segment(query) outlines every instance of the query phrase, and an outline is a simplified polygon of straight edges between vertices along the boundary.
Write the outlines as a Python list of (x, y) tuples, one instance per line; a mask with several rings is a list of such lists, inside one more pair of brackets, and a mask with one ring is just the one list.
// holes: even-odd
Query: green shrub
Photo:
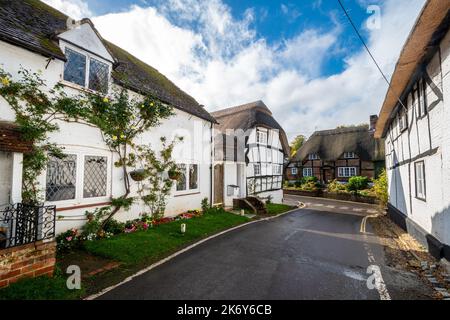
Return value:
[(201, 208), (203, 213), (205, 213), (210, 207), (208, 200), (208, 198), (203, 198), (201, 202)]
[(383, 169), (380, 174), (378, 178), (374, 180), (374, 190), (377, 197), (380, 201), (383, 206), (387, 205), (389, 197), (388, 190), (388, 183), (387, 174), (385, 169)]
[(367, 189), (369, 182), (369, 178), (360, 176), (350, 177), (348, 184), (346, 186), (348, 191), (356, 193), (361, 190)]
[(302, 186), (303, 182), (302, 180), (297, 180), (294, 184), (294, 185), (296, 188), (300, 188)]
[(109, 219), (111, 220), (107, 221), (104, 227), (104, 231), (107, 233), (112, 233), (110, 234), (116, 235), (124, 232), (125, 226), (125, 224), (117, 221), (113, 219)]

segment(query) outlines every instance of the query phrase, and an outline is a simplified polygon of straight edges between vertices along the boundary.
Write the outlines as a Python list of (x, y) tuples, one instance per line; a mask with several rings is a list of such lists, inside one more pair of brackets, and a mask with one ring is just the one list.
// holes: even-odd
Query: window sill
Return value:
[(186, 196), (197, 195), (201, 193), (200, 191), (195, 191), (191, 192), (181, 193), (177, 193), (173, 196), (176, 197), (181, 197)]
[(421, 198), (416, 196), (415, 198), (418, 200), (426, 203), (426, 201), (427, 203), (426, 198)]
[(80, 209), (95, 207), (106, 206), (111, 204), (110, 200), (109, 202), (92, 203), (88, 204), (77, 205), (62, 207), (57, 207), (56, 211), (58, 212), (62, 211), (66, 211)]
[[(101, 92), (93, 90), (83, 86), (70, 82), (65, 80), (61, 80), (60, 83), (65, 86), (85, 93), (94, 94), (107, 95), (108, 93)], [(109, 92), (109, 88), (107, 91)]]

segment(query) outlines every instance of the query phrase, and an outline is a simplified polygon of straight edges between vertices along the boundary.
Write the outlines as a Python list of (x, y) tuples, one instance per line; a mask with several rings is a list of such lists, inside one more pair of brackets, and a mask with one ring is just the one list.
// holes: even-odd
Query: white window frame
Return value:
[(419, 118), (423, 117), (427, 114), (428, 110), (427, 111), (426, 91), (426, 82), (423, 78), (418, 81), (417, 88), (418, 86), (417, 92), (418, 98), (417, 96), (418, 104), (417, 103), (418, 110), (418, 114)]
[(81, 86), (75, 83), (69, 82), (71, 81), (64, 80), (64, 71), (65, 65), (63, 62), (62, 66), (61, 79), (61, 83), (67, 86), (78, 90), (92, 92), (97, 92), (89, 88), (90, 64), (91, 58), (103, 63), (108, 66), (108, 81), (107, 79), (108, 87), (106, 93), (99, 92), (101, 94), (108, 95), (110, 91), (111, 87), (111, 73), (112, 67), (111, 62), (99, 56), (89, 52), (85, 50), (83, 50), (76, 46), (71, 45), (62, 41), (61, 42), (61, 47), (63, 52), (65, 53), (66, 48), (76, 52), (76, 53), (81, 54), (85, 57), (86, 61), (85, 68), (85, 79), (84, 86)]
[(415, 175), (415, 188), (416, 198), (423, 201), (426, 201), (426, 183), (425, 162), (423, 161), (419, 161), (414, 163)]
[(356, 153), (354, 152), (344, 152), (344, 158), (347, 159), (356, 159)]
[(355, 167), (338, 167), (338, 177), (343, 178), (349, 178), (355, 176), (357, 176), (357, 168)]
[(294, 168), (291, 168), (291, 174), (293, 175), (297, 175), (298, 173), (298, 169), (296, 167), (292, 167)]
[(318, 154), (316, 153), (311, 153), (313, 154), (309, 154), (308, 157), (309, 160), (320, 160), (320, 158)]
[(256, 143), (260, 145), (267, 145), (268, 143), (268, 132), (265, 130), (258, 129), (256, 132)]
[(399, 129), (400, 133), (408, 129), (407, 112), (403, 109), (399, 112), (398, 116), (399, 122)]
[(313, 168), (307, 167), (305, 168), (303, 168), (303, 177), (313, 177)]
[[(66, 200), (56, 201), (45, 201), (45, 205), (56, 205), (59, 207), (67, 207), (79, 205), (86, 205), (104, 202), (109, 202), (111, 198), (112, 165), (112, 157), (110, 151), (96, 150), (84, 150), (76, 148), (64, 147), (64, 154), (70, 155), (74, 155), (77, 157), (76, 164), (76, 179), (75, 198)], [(85, 156), (90, 156), (107, 157), (107, 181), (106, 196), (96, 197), (84, 198), (84, 166)], [(41, 178), (42, 185), (46, 187), (46, 169)], [(45, 198), (45, 191), (44, 196)]]
[[(196, 194), (200, 192), (200, 183), (201, 179), (200, 175), (201, 167), (199, 162), (195, 162), (189, 161), (191, 162), (180, 162), (176, 164), (179, 165), (185, 165), (185, 169), (186, 185), (186, 189), (184, 190), (177, 190), (177, 183), (175, 182), (173, 187), (175, 191), (174, 191), (177, 196), (183, 195)], [(197, 176), (197, 188), (195, 189), (189, 189), (190, 180), (189, 173), (189, 169), (190, 165), (197, 165), (197, 171), (198, 169)]]

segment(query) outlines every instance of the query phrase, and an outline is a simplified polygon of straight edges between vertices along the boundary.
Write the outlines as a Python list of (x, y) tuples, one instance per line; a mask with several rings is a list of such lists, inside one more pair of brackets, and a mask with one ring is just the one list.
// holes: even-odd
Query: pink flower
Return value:
[(66, 240), (70, 242), (71, 240), (72, 242), (73, 237), (71, 236), (67, 237), (66, 236)]

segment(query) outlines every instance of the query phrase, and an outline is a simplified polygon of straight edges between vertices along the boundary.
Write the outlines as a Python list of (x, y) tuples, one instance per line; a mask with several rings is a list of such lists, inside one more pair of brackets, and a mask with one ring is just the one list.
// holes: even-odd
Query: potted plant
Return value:
[(130, 177), (135, 181), (140, 182), (138, 181), (143, 181), (147, 176), (146, 171), (143, 169), (138, 169), (130, 172)]
[(173, 168), (168, 170), (168, 175), (171, 180), (178, 180), (180, 178), (181, 174), (181, 173), (177, 168)]

